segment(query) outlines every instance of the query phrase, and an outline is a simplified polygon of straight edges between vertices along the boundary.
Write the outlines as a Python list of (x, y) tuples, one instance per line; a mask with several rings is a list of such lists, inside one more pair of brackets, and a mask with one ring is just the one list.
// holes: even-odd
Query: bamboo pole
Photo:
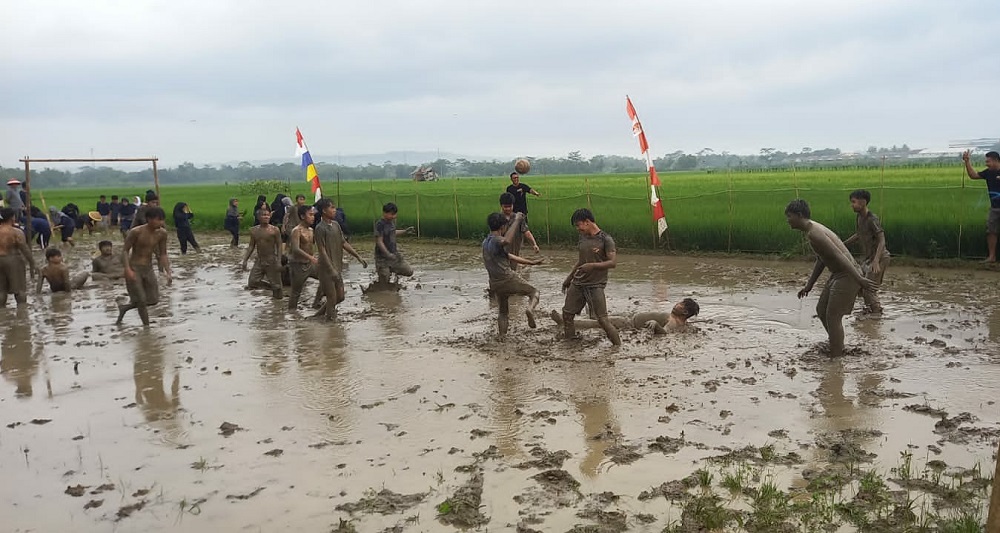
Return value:
[(456, 233), (457, 239), (461, 239), (460, 227), (459, 216), (459, 211), (457, 195), (457, 185), (454, 177), (453, 180), (453, 194), (455, 214), (456, 229)]
[(964, 190), (965, 178), (964, 180), (965, 172), (963, 168), (962, 175), (962, 187), (959, 192), (960, 201), (959, 202), (961, 206), (959, 210), (959, 218), (958, 239), (957, 254), (959, 259), (961, 259), (962, 243), (964, 220), (967, 207), (964, 198)]
[(586, 195), (587, 201), (587, 205), (589, 210), (593, 211), (592, 207), (591, 194), (589, 182), (589, 177), (585, 176)]
[(419, 191), (416, 180), (414, 178), (413, 182), (415, 198), (416, 208), (416, 217), (417, 237), (419, 238), (421, 234), (420, 217), (420, 212)]
[(655, 220), (653, 220), (654, 212), (653, 214), (652, 197), (652, 184), (649, 177), (647, 176), (644, 181), (645, 185), (647, 201), (646, 201), (649, 218), (652, 222), (651, 226), (653, 235), (652, 243), (655, 248), (659, 243), (659, 236), (657, 232), (657, 225)]
[(732, 251), (733, 229), (733, 213), (734, 209), (733, 198), (733, 173), (727, 171), (728, 177), (728, 187), (729, 215), (728, 236), (727, 251), (731, 253)]
[(25, 208), (27, 211), (25, 215), (25, 228), (27, 241), (30, 249), (32, 240), (31, 211), (30, 177), (29, 162), (28, 155), (23, 160), (25, 167), (25, 177), (23, 186), (25, 191)]
[(153, 175), (154, 182), (154, 186), (157, 197), (160, 199), (161, 205), (164, 205), (160, 196), (160, 191), (158, 178), (157, 159), (155, 158), (151, 158)]
[(550, 211), (549, 198), (551, 195), (551, 188), (547, 187), (549, 182), (547, 173), (542, 168), (542, 174), (546, 188), (545, 201), (546, 219), (545, 223), (546, 229), (546, 245), (551, 247), (550, 230)]

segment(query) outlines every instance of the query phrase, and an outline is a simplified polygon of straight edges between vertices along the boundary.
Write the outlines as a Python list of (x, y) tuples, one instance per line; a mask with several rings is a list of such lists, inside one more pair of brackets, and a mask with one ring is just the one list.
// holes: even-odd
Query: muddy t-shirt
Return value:
[[(520, 250), (524, 240), (524, 234), (529, 230), (526, 218), (522, 217), (513, 237), (510, 247), (511, 250)], [(512, 223), (514, 218), (513, 214), (507, 218), (508, 225)], [(518, 252), (514, 252), (516, 256)]]
[[(344, 240), (340, 226), (336, 223), (331, 221), (322, 220), (317, 226), (314, 231), (314, 238), (317, 246), (321, 251), (325, 249), (332, 261), (332, 268), (335, 273), (340, 274), (342, 270), (343, 262), (343, 244)], [(322, 260), (319, 265), (323, 266)]]
[(989, 196), (991, 204), (991, 208), (996, 209), (1000, 209), (1000, 170), (995, 171), (987, 168), (979, 172), (979, 176), (986, 181)]
[[(610, 254), (616, 252), (616, 247), (612, 237), (603, 231), (599, 232), (593, 236), (581, 235), (578, 247), (580, 263), (593, 263), (607, 261)], [(595, 269), (588, 272), (577, 271), (572, 283), (578, 286), (601, 286), (606, 285), (608, 277), (608, 269)]]
[[(383, 239), (383, 243), (386, 249), (392, 254), (397, 254), (396, 235), (396, 229), (395, 222), (383, 219), (378, 220), (375, 225), (375, 231), (376, 239), (380, 234)], [(376, 257), (386, 258), (376, 243), (375, 250)]]
[(508, 253), (504, 248), (502, 241), (502, 237), (491, 234), (486, 237), (482, 244), (483, 261), (488, 272), (490, 281), (502, 281), (507, 279), (513, 275), (508, 259)]
[[(878, 235), (884, 232), (879, 218), (876, 214), (869, 212), (867, 217), (863, 217), (860, 213), (857, 217), (856, 224), (856, 232), (863, 251), (863, 259), (866, 261), (873, 261), (877, 248), (877, 241)], [(887, 249), (883, 251), (882, 258), (890, 256)]]

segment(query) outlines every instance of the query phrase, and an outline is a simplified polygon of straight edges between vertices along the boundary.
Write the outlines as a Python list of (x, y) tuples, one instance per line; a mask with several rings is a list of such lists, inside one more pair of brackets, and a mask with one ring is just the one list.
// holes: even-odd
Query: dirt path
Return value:
[[(416, 276), (397, 292), (360, 293), (372, 274), (353, 262), (347, 269), (348, 295), (336, 324), (290, 315), (264, 291), (244, 292), (245, 274), (236, 269), (239, 253), (208, 237), (205, 254), (173, 257), (176, 281), (153, 312), (154, 326), (145, 331), (133, 315), (116, 328), (113, 298), (124, 288), (92, 284), (69, 299), (44, 295), (30, 314), (0, 309), (2, 348), (0, 391), (0, 498), (8, 504), (4, 522), (12, 531), (209, 530), (277, 530), (438, 531), (487, 524), (490, 530), (530, 530), (655, 531), (682, 523), (683, 495), (695, 483), (668, 484), (719, 464), (713, 484), (718, 485), (730, 464), (752, 464), (785, 491), (804, 490), (819, 473), (844, 460), (890, 477), (908, 451), (915, 471), (930, 461), (991, 471), (1000, 415), (994, 402), (1000, 371), (1000, 293), (995, 272), (893, 268), (888, 274), (883, 320), (847, 319), (848, 356), (832, 362), (816, 352), (824, 332), (813, 314), (816, 298), (795, 299), (811, 265), (752, 259), (705, 259), (626, 256), (610, 278), (609, 306), (613, 314), (656, 308), (690, 295), (702, 304), (696, 333), (655, 337), (643, 332), (623, 332), (624, 346), (616, 351), (594, 330), (578, 343), (557, 342), (555, 323), (541, 315), (538, 330), (527, 330), (520, 301), (512, 305), (511, 340), (497, 344), (478, 247), (407, 245)], [(566, 253), (552, 253), (549, 265), (529, 270), (546, 311), (561, 307), (560, 282), (573, 259)], [(83, 266), (85, 251), (75, 249), (68, 258)], [(310, 281), (303, 302), (310, 301), (316, 285)]]

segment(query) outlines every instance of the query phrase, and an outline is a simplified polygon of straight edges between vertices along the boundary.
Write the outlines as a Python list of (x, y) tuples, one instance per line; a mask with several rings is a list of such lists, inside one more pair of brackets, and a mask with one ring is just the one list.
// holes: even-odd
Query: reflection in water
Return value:
[(352, 380), (347, 358), (347, 348), (346, 331), (341, 323), (318, 320), (304, 320), (299, 323), (295, 333), (295, 342), (292, 348), (292, 354), (300, 364), (301, 385), (290, 393), (302, 395), (303, 407), (325, 413), (332, 433), (326, 437), (333, 439), (342, 439), (347, 437), (353, 428), (352, 408), (359, 383)]
[(262, 360), (261, 366), (262, 372), (266, 375), (277, 375), (284, 372), (286, 363), (290, 358), (289, 354), (291, 350), (288, 330), (284, 326), (286, 322), (283, 300), (273, 301), (273, 305), (263, 304), (257, 307), (257, 316), (254, 322), (250, 324), (255, 340), (253, 344), (254, 354)]
[(136, 334), (136, 345), (134, 362), (135, 402), (140, 408), (146, 420), (152, 426), (162, 430), (166, 441), (173, 443), (183, 433), (177, 417), (180, 405), (179, 395), (180, 383), (178, 370), (174, 367), (170, 388), (170, 395), (168, 396), (165, 389), (165, 364), (163, 340), (155, 330), (144, 328)]
[(38, 359), (33, 355), (32, 332), (27, 307), (18, 307), (15, 313), (4, 309), (3, 334), (3, 340), (0, 346), (0, 374), (15, 385), (15, 395), (29, 397), (33, 394), (32, 381), (38, 369)]
[(526, 385), (525, 380), (529, 374), (511, 367), (517, 364), (500, 357), (490, 357), (490, 373), (495, 377), (491, 382), (494, 388), (493, 393), (489, 396), (493, 403), (491, 407), (492, 423), (497, 447), (504, 456), (510, 458), (520, 454), (518, 437), (523, 427), (525, 416), (518, 414), (517, 410), (520, 405), (520, 394), (524, 392)]
[(869, 341), (883, 341), (883, 332), (881, 326), (883, 321), (878, 319), (861, 319), (853, 321), (854, 329), (866, 337)]
[(73, 320), (72, 297), (72, 292), (59, 292), (51, 295), (51, 309), (50, 322), (53, 332), (58, 338), (64, 335), (71, 333), (71, 324)]
[(573, 389), (573, 402), (582, 419), (586, 450), (585, 455), (580, 465), (581, 473), (590, 478), (596, 477), (600, 466), (604, 459), (604, 451), (615, 442), (613, 436), (621, 435), (620, 426), (613, 412), (611, 404), (612, 386), (614, 382), (614, 369), (599, 363), (577, 365), (570, 378)]
[(371, 303), (374, 313), (379, 317), (379, 321), (388, 336), (403, 336), (405, 332), (405, 324), (413, 318), (408, 315), (408, 310), (403, 307), (403, 299), (399, 290), (381, 290), (371, 289), (362, 296)]

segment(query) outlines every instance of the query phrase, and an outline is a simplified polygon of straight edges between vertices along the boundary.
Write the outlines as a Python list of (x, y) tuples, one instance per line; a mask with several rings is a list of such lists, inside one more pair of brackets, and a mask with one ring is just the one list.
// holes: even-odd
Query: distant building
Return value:
[(435, 181), (438, 177), (433, 167), (429, 165), (425, 166), (421, 165), (409, 174), (414, 181)]
[(955, 140), (949, 141), (949, 148), (958, 149), (962, 151), (968, 150), (985, 152), (994, 149), (1000, 142), (1000, 137), (994, 137), (992, 138), (982, 138), (963, 140)]

